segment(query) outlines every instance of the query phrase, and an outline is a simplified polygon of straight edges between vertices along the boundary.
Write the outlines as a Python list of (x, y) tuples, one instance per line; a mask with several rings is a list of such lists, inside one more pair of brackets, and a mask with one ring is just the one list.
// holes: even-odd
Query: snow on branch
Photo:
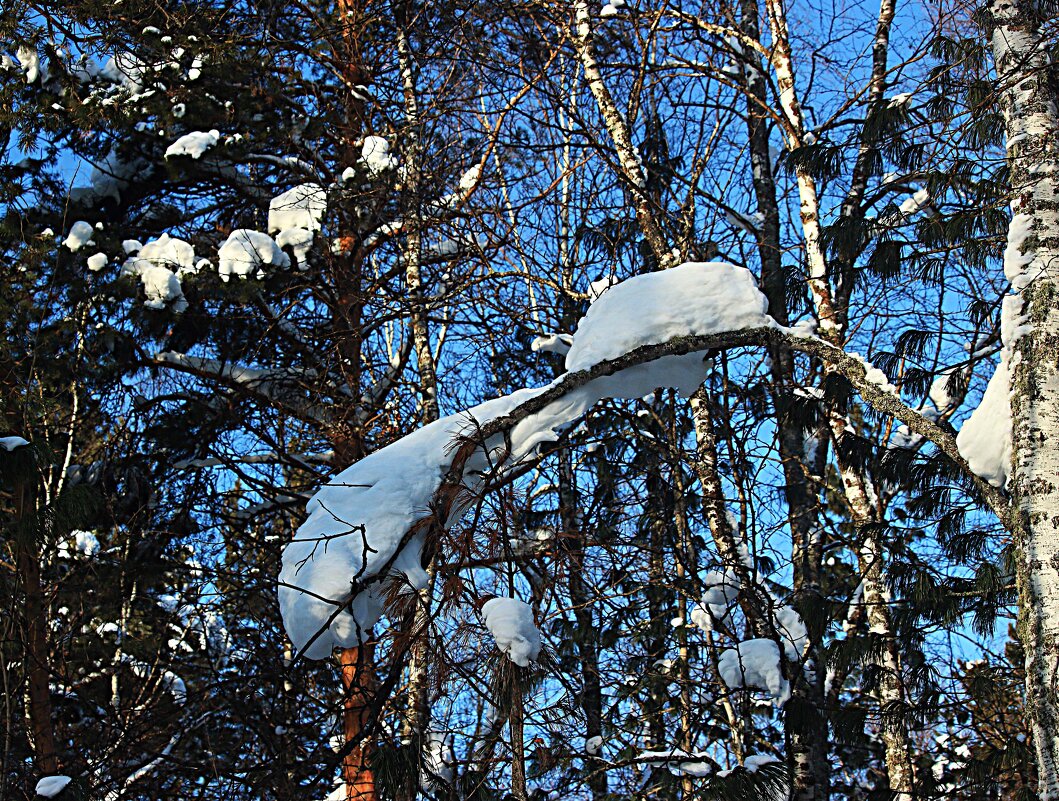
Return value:
[(844, 375), (871, 406), (896, 418), (934, 444), (965, 471), (1002, 521), (1006, 520), (1006, 501), (1000, 491), (972, 472), (956, 446), (955, 436), (901, 401), (884, 376), (859, 357), (815, 337), (778, 326), (766, 313), (766, 301), (748, 270), (723, 263), (689, 263), (664, 271), (638, 276), (618, 284), (598, 298), (580, 322), (566, 360), (567, 372), (544, 387), (523, 389), (437, 421), (406, 436), (342, 471), (309, 501), (306, 520), (284, 550), (279, 595), (284, 624), (293, 643), (307, 658), (325, 658), (336, 647), (352, 647), (379, 619), (390, 591), (407, 592), (427, 586), (421, 558), (428, 537), (456, 522), (490, 484), (509, 475), (543, 443), (551, 441), (602, 398), (636, 399), (663, 385), (690, 396), (706, 378), (705, 356), (713, 349), (780, 344), (816, 356)]

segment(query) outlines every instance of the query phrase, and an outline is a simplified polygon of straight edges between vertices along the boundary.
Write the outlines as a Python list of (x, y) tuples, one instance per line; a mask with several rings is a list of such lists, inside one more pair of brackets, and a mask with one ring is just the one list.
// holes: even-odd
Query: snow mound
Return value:
[(38, 781), (35, 789), (36, 795), (48, 798), (52, 798), (62, 792), (71, 781), (70, 777), (62, 775), (54, 775), (44, 777)]
[(326, 211), (327, 203), (326, 191), (319, 185), (312, 182), (298, 185), (272, 199), (269, 206), (268, 221), (268, 233), (273, 234), (289, 229), (298, 228), (313, 231), (321, 230), (322, 219)]
[(165, 234), (156, 239), (150, 240), (145, 246), (133, 240), (124, 240), (123, 246), (127, 253), (135, 253), (132, 257), (126, 260), (122, 268), (122, 275), (139, 275), (150, 266), (161, 266), (169, 268), (181, 275), (196, 272), (194, 247), (189, 243)]
[(0, 448), (6, 451), (11, 451), (17, 448), (29, 445), (29, 441), (19, 436), (8, 436), (6, 437), (0, 437)]
[(327, 198), (325, 190), (318, 184), (308, 183), (296, 186), (272, 199), (269, 210), (268, 229), (270, 234), (275, 234), (276, 244), (281, 248), (291, 248), (300, 269), (306, 269), (308, 256), (312, 246), (315, 231), (320, 231), (327, 206)]
[(555, 353), (560, 355), (564, 355), (568, 353), (572, 344), (573, 338), (570, 334), (550, 333), (545, 335), (537, 336), (531, 343), (531, 351), (536, 352)]
[(541, 635), (535, 624), (532, 608), (517, 598), (491, 598), (482, 606), (482, 620), (493, 636), (501, 652), (507, 655), (510, 660), (521, 667), (528, 667), (530, 663), (536, 661), (541, 649)]
[(994, 486), (1001, 488), (1006, 484), (1010, 472), (1012, 448), (1010, 396), (1010, 378), (1007, 358), (1003, 354), (978, 406), (961, 428), (957, 436), (957, 445), (962, 456), (966, 459), (971, 470)]
[(266, 274), (264, 267), (269, 266), (289, 268), (290, 260), (273, 239), (266, 234), (248, 229), (235, 229), (218, 251), (219, 261), (218, 270), (221, 280), (227, 282), (233, 275), (244, 279), (252, 274), (257, 278), (263, 278)]
[(208, 150), (215, 146), (221, 137), (218, 129), (213, 129), (208, 132), (196, 131), (183, 135), (170, 145), (164, 153), (164, 157), (168, 159), (174, 156), (187, 156), (193, 159), (198, 159)]
[(144, 288), (146, 298), (144, 304), (148, 309), (161, 310), (171, 303), (174, 311), (179, 312), (186, 310), (188, 304), (183, 294), (181, 283), (177, 275), (163, 266), (149, 266), (140, 273), (140, 278)]
[(767, 303), (749, 270), (721, 262), (696, 263), (692, 262), (664, 271), (636, 276), (611, 287), (599, 295), (579, 324), (566, 360), (566, 369), (571, 372), (588, 369), (600, 362), (621, 356), (637, 347), (662, 343), (679, 336), (700, 335), (775, 325), (766, 313)]
[(62, 244), (72, 252), (75, 252), (92, 241), (95, 231), (94, 227), (89, 223), (84, 220), (75, 222), (72, 226), (68, 235), (64, 240)]
[(727, 649), (722, 652), (718, 660), (718, 670), (725, 684), (731, 689), (743, 687), (755, 688), (767, 691), (779, 707), (790, 697), (789, 685), (782, 673), (779, 648), (773, 640), (761, 638), (741, 642), (734, 648)]
[(181, 277), (187, 274), (196, 272), (194, 248), (185, 241), (163, 234), (156, 239), (150, 241), (124, 262), (121, 272), (121, 276), (138, 276), (144, 288), (146, 298), (144, 306), (160, 311), (170, 304), (174, 312), (183, 312), (188, 306), (182, 290)]
[(361, 160), (371, 177), (376, 177), (389, 170), (395, 169), (399, 162), (390, 152), (390, 144), (386, 138), (379, 136), (366, 136), (363, 142)]

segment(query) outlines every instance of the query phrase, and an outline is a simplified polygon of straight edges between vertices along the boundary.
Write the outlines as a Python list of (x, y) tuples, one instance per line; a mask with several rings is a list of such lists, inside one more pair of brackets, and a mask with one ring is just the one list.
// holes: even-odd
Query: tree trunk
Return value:
[(342, 776), (345, 784), (347, 801), (376, 801), (375, 785), (371, 762), (374, 751), (373, 739), (362, 736), (369, 719), (374, 686), (374, 643), (369, 641), (358, 647), (343, 649), (340, 653), (339, 662), (344, 690), (343, 735), (346, 743), (357, 742), (342, 761)]
[(39, 558), (36, 542), (37, 530), (36, 525), (26, 525), (27, 518), (36, 516), (35, 496), (27, 482), (21, 482), (15, 487), (17, 520), (22, 524), (17, 545), (17, 566), (25, 595), (26, 654), (25, 659), (28, 686), (30, 731), (32, 735), (36, 770), (43, 775), (55, 774), (58, 770), (57, 752), (54, 734), (50, 696), (50, 676), (47, 631)]
[[(419, 379), (420, 421), (424, 426), (439, 419), (438, 385), (427, 318), (428, 310), (421, 279), (422, 245), (422, 220), (420, 190), (420, 116), (413, 61), (407, 30), (407, 4), (396, 4), (397, 54), (402, 85), (406, 127), (404, 132), (402, 152), (405, 175), (402, 202), (402, 213), (407, 232), (403, 247), (413, 343)], [(416, 757), (415, 770), (410, 770), (404, 785), (404, 798), (413, 800), (418, 792), (424, 734), (430, 723), (428, 668), (429, 629), (434, 580), (432, 566), (427, 568), (431, 575), (430, 585), (417, 594), (409, 670), (407, 707), (402, 724), (402, 739)]]
[(909, 801), (915, 797), (913, 748), (909, 738), (905, 712), (907, 704), (900, 653), (894, 634), (889, 605), (889, 593), (886, 581), (884, 548), (880, 537), (882, 522), (865, 478), (847, 462), (838, 444), (846, 427), (845, 418), (833, 413), (831, 419), (836, 441), (836, 451), (844, 492), (859, 539), (857, 551), (858, 565), (862, 583), (864, 609), (871, 634), (882, 639), (882, 648), (876, 663), (881, 672), (875, 695), (879, 704), (888, 783), (895, 801)]
[[(1010, 355), (1013, 455), (1011, 489), (1020, 607), (1019, 633), (1026, 653), (1026, 703), (1038, 759), (1039, 794), (1042, 801), (1059, 800), (1059, 701), (1056, 690), (1059, 679), (1059, 111), (1056, 71), (1045, 50), (1044, 22), (1054, 22), (1055, 8), (1053, 3), (1022, 0), (999, 0), (981, 11), (981, 19), (990, 35), (997, 75), (1000, 101), (1006, 117), (1007, 148), (1012, 186), (1013, 233), (1004, 266), (1015, 292), (1021, 294), (1022, 315), (1027, 331), (1005, 346)], [(1030, 235), (1017, 244), (1017, 230), (1028, 224)]]

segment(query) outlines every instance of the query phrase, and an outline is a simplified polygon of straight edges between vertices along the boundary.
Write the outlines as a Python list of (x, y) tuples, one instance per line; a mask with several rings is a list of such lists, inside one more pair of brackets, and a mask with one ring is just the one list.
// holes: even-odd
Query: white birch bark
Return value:
[[(796, 174), (800, 203), (800, 212), (808, 271), (808, 284), (815, 305), (821, 335), (832, 342), (838, 343), (840, 332), (834, 310), (826, 257), (822, 240), (818, 192), (815, 179), (804, 166), (797, 166)], [(773, 42), (772, 65), (776, 75), (780, 102), (786, 124), (784, 128), (789, 149), (793, 150), (805, 144), (805, 122), (796, 88), (791, 46), (785, 10), (781, 0), (766, 0), (767, 17)]]
[[(406, 281), (409, 294), (412, 337), (418, 368), (421, 419), (424, 426), (440, 418), (436, 367), (430, 341), (430, 333), (427, 320), (428, 309), (423, 289), (421, 272), (422, 254), (420, 179), (420, 112), (410, 43), (405, 28), (399, 23), (397, 27), (397, 49), (407, 129), (403, 149), (405, 173), (404, 190), (406, 197), (404, 218), (410, 222), (402, 251), (406, 267)], [(410, 650), (408, 689), (408, 704), (402, 724), (402, 740), (421, 754), (430, 720), (428, 692), (431, 611), (435, 582), (435, 566), (432, 561), (426, 568), (430, 579), (427, 587), (417, 591), (413, 633), (415, 641)], [(402, 788), (405, 798), (415, 798), (418, 787), (418, 771)]]
[(599, 67), (592, 35), (592, 13), (588, 2), (576, 2), (575, 7), (575, 43), (587, 85), (596, 101), (611, 139), (623, 179), (634, 201), (639, 226), (661, 270), (676, 266), (680, 259), (670, 246), (652, 206), (646, 190), (647, 180), (627, 120), (615, 102), (604, 81)]
[[(1005, 114), (1012, 187), (1012, 209), (1019, 224), (1029, 220), (1031, 233), (1018, 248), (1024, 259), (1005, 259), (1013, 287), (1022, 296), (1023, 334), (1005, 346), (1011, 350), (1011, 401), (1013, 446), (1012, 499), (1012, 525), (1018, 556), (1017, 574), (1020, 599), (1019, 631), (1026, 653), (1026, 701), (1038, 759), (1039, 795), (1042, 801), (1059, 799), (1059, 511), (1059, 257), (1059, 100), (1054, 69), (1044, 48), (1057, 29), (1053, 4), (1026, 0), (997, 0), (982, 10), (982, 19), (991, 38), (1001, 104)], [(1027, 262), (1019, 270), (1011, 261)]]

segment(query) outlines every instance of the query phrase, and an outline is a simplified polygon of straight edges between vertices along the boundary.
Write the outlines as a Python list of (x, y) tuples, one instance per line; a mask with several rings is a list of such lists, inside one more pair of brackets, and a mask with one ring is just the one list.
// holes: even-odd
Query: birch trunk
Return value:
[[(792, 544), (793, 581), (796, 605), (819, 603), (822, 542), (817, 532), (816, 503), (807, 474), (803, 431), (792, 418), (789, 392), (795, 385), (795, 363), (790, 349), (779, 346), (770, 349), (779, 454), (783, 468)], [(764, 292), (769, 302), (769, 314), (782, 325), (787, 325), (786, 284), (781, 258), (779, 210), (765, 112), (768, 101), (766, 82), (755, 50), (747, 49), (744, 65), (748, 131), (754, 191), (762, 221), (757, 234)], [(791, 708), (799, 712), (784, 718), (790, 774), (790, 799), (821, 801), (830, 797), (829, 734), (822, 669), (793, 675)], [(810, 284), (823, 334), (836, 335), (824, 256), (821, 246), (818, 205), (815, 184), (809, 175), (798, 175), (807, 261), (810, 267)], [(796, 92), (785, 16), (778, 2), (768, 2), (768, 19), (776, 47), (773, 63), (783, 94), (781, 99), (789, 127), (788, 141), (794, 148), (802, 142), (804, 123)], [(761, 40), (758, 0), (742, 0), (740, 27), (751, 40)], [(805, 664), (814, 667), (819, 643), (811, 641), (806, 644)]]
[[(800, 217), (802, 226), (806, 261), (808, 269), (808, 284), (817, 313), (820, 332), (825, 339), (838, 345), (840, 332), (834, 310), (827, 264), (822, 237), (818, 192), (815, 179), (804, 165), (800, 165), (795, 169), (800, 202)], [(788, 147), (793, 150), (806, 145), (804, 114), (797, 94), (792, 54), (785, 9), (781, 0), (766, 0), (766, 8), (772, 41), (772, 65), (776, 76)]]
[(575, 42), (587, 85), (596, 101), (614, 148), (621, 176), (634, 202), (638, 223), (660, 270), (679, 264), (679, 257), (673, 251), (664, 232), (647, 191), (647, 180), (627, 120), (618, 107), (604, 81), (600, 71), (592, 35), (592, 13), (588, 2), (576, 2), (575, 7)]
[(1048, 23), (1055, 29), (1055, 4), (1022, 0), (998, 0), (982, 9), (981, 18), (990, 37), (998, 79), (998, 91), (1005, 117), (1012, 192), (1012, 208), (1018, 223), (1030, 223), (1030, 236), (1017, 248), (1028, 262), (1020, 271), (1011, 253), (1004, 263), (1015, 290), (1022, 295), (1022, 314), (1029, 330), (1014, 342), (1004, 343), (1012, 352), (1011, 402), (1013, 447), (1012, 526), (1018, 556), (1017, 573), (1020, 601), (1019, 633), (1026, 652), (1026, 703), (1038, 759), (1039, 794), (1042, 801), (1059, 800), (1059, 549), (1059, 117), (1055, 70), (1046, 52)]
[[(428, 307), (424, 294), (421, 272), (422, 254), (422, 223), (420, 189), (420, 113), (412, 54), (407, 32), (407, 7), (401, 5), (396, 8), (398, 65), (402, 83), (406, 128), (403, 143), (403, 160), (405, 169), (403, 215), (408, 232), (403, 246), (413, 342), (418, 369), (421, 425), (426, 425), (439, 419), (438, 384), (427, 319)], [(418, 591), (413, 630), (414, 642), (409, 663), (408, 704), (402, 726), (402, 738), (412, 749), (417, 758), (415, 771), (410, 773), (405, 782), (405, 798), (414, 799), (418, 793), (425, 731), (430, 725), (428, 661), (431, 607), (434, 585), (434, 570), (432, 564), (428, 568), (431, 578), (428, 587)]]
[(836, 439), (836, 454), (845, 495), (859, 539), (857, 550), (858, 564), (863, 590), (863, 605), (870, 632), (882, 640), (882, 648), (876, 663), (880, 670), (879, 682), (875, 693), (879, 706), (888, 782), (895, 801), (910, 801), (915, 798), (914, 753), (905, 721), (906, 695), (899, 648), (894, 633), (889, 604), (890, 598), (886, 580), (884, 547), (880, 536), (882, 525), (879, 512), (866, 478), (847, 463), (838, 444), (845, 429), (845, 420), (836, 414), (831, 417)]

